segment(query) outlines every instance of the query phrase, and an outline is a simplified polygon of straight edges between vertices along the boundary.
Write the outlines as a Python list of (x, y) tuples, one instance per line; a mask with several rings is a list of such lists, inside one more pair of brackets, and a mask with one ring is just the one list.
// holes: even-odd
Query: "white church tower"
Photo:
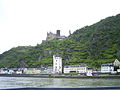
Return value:
[(61, 55), (57, 53), (58, 54), (53, 55), (53, 72), (56, 73), (62, 73), (62, 59)]

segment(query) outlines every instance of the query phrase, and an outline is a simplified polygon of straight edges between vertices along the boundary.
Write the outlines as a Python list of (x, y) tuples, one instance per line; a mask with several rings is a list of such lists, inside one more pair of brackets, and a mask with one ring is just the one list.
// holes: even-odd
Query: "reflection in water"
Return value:
[(67, 79), (63, 78), (40, 78), (24, 77), (0, 77), (0, 89), (3, 88), (11, 88), (26, 87), (74, 87), (89, 86), (119, 86), (120, 84), (120, 80), (116, 79), (105, 79), (107, 80), (103, 79), (71, 79), (65, 78)]

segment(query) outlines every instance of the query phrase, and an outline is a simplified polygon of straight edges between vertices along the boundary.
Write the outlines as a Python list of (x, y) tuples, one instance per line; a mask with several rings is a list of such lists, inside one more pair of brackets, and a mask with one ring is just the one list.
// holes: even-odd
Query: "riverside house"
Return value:
[(1, 68), (0, 70), (0, 74), (8, 74), (9, 70), (6, 68)]
[(23, 72), (25, 74), (40, 74), (41, 70), (40, 68), (25, 68)]
[(87, 71), (87, 66), (85, 65), (67, 65), (65, 66), (64, 67), (64, 73), (86, 73)]
[(109, 63), (105, 64), (102, 64), (101, 67), (101, 73), (110, 73), (114, 72), (114, 68), (113, 63)]
[(21, 68), (1, 68), (0, 70), (0, 74), (22, 74), (22, 72)]
[(116, 59), (115, 60), (113, 63), (114, 66), (120, 66), (120, 60)]
[(42, 69), (40, 74), (52, 74), (53, 72), (53, 67), (48, 67), (43, 70)]

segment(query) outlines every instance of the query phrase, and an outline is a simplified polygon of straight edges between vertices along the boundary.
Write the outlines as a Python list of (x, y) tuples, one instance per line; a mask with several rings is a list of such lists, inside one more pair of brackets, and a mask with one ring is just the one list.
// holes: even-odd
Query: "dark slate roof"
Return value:
[(107, 64), (103, 64), (100, 66), (113, 66), (113, 63), (108, 63)]
[(86, 67), (86, 65), (65, 65), (64, 67), (66, 68), (71, 67)]
[(61, 54), (57, 53), (56, 52), (55, 57), (61, 57)]

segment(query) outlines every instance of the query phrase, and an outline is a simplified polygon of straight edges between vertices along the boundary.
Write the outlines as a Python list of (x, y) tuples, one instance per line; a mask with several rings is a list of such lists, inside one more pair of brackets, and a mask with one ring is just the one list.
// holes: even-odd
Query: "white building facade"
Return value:
[(23, 72), (25, 73), (23, 74), (40, 74), (41, 72), (40, 68), (25, 68)]
[(101, 73), (112, 73), (114, 71), (114, 67), (112, 63), (107, 63), (109, 64), (102, 64), (101, 67)]
[(53, 72), (56, 73), (62, 73), (62, 58), (60, 54), (55, 54), (57, 55), (53, 55)]
[(64, 67), (64, 73), (86, 73), (87, 71), (87, 67), (84, 65), (67, 65), (65, 66)]
[(115, 60), (113, 64), (115, 66), (120, 66), (120, 60), (116, 59)]

